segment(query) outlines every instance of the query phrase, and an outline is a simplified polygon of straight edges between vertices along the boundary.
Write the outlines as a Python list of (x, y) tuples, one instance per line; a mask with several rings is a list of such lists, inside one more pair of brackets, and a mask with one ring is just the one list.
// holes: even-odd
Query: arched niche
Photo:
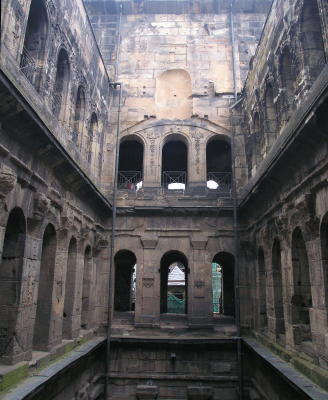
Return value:
[(281, 249), (280, 242), (277, 237), (274, 241), (272, 249), (272, 265), (273, 287), (274, 306), (275, 326), (275, 333), (278, 339), (282, 339), (285, 334), (285, 322), (284, 309), (283, 286), (282, 270), (281, 259)]
[(188, 146), (187, 141), (185, 137), (179, 134), (173, 134), (166, 137), (164, 143), (162, 150), (162, 187), (168, 190), (185, 190), (188, 180)]
[(233, 255), (227, 252), (218, 252), (214, 257), (212, 261), (212, 278), (213, 300), (213, 311), (216, 313), (228, 316), (235, 316), (235, 296), (234, 273), (234, 267), (235, 261)]
[(75, 144), (79, 146), (81, 145), (82, 140), (84, 132), (84, 127), (86, 107), (85, 89), (81, 84), (78, 88), (76, 98), (74, 118), (74, 130), (72, 135), (72, 139)]
[(276, 108), (274, 102), (274, 97), (273, 88), (271, 84), (267, 84), (265, 95), (265, 128), (264, 137), (265, 139), (261, 151), (263, 157), (265, 157), (268, 151), (272, 145), (275, 139), (278, 135), (278, 130), (277, 117)]
[(186, 119), (191, 117), (192, 113), (192, 85), (190, 76), (188, 72), (182, 69), (171, 69), (173, 70), (168, 70), (159, 75), (156, 80), (156, 93), (155, 97), (156, 107), (156, 116), (160, 119)]
[(169, 251), (163, 255), (160, 265), (160, 312), (163, 313), (182, 314), (186, 314), (188, 309), (188, 261), (185, 255), (179, 251)]
[(114, 258), (115, 268), (115, 283), (114, 306), (114, 310), (120, 312), (135, 311), (136, 291), (136, 279), (137, 261), (136, 257), (134, 253), (128, 250), (121, 250), (116, 253)]
[(142, 187), (143, 181), (144, 150), (144, 145), (141, 139), (136, 135), (128, 135), (130, 136), (125, 136), (121, 139), (119, 153), (118, 180), (118, 187), (121, 189), (126, 189), (134, 191), (138, 190)]
[(207, 179), (207, 188), (218, 191), (229, 194), (231, 189), (231, 176), (232, 170), (231, 147), (229, 140), (220, 136), (212, 136), (208, 141), (206, 147), (206, 157)]
[(70, 74), (70, 67), (69, 58), (67, 52), (64, 48), (61, 48), (58, 54), (57, 62), (56, 67), (56, 75), (54, 88), (53, 99), (53, 111), (56, 116), (60, 118), (64, 118), (68, 99), (68, 93)]
[(14, 337), (16, 330), (18, 308), (20, 304), (21, 291), (23, 267), (26, 237), (26, 221), (22, 210), (18, 207), (13, 209), (10, 213), (7, 221), (3, 246), (0, 270), (0, 329), (1, 333), (0, 338), (0, 357), (5, 356), (11, 356), (15, 351), (15, 341)]

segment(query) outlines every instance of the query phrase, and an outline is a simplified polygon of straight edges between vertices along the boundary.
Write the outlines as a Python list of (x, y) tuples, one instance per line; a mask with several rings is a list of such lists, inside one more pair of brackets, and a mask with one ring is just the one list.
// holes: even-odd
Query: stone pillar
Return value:
[(191, 141), (191, 145), (188, 152), (188, 187), (192, 189), (198, 188), (201, 189), (205, 189), (206, 187), (207, 176), (206, 165), (206, 143), (204, 139), (204, 134), (197, 132), (197, 127), (192, 127), (190, 134), (192, 139)]
[(192, 253), (190, 257), (190, 266), (189, 264), (190, 272), (188, 278), (188, 318), (189, 326), (198, 327), (207, 327), (212, 324), (213, 309), (212, 300), (211, 264), (206, 261), (206, 254), (205, 250), (207, 244), (208, 238), (199, 236), (196, 238), (191, 238)]
[(135, 326), (159, 326), (160, 316), (160, 277), (158, 259), (156, 252), (156, 247), (158, 242), (158, 238), (154, 236), (143, 236), (141, 240), (143, 248), (143, 264), (138, 264), (138, 269), (137, 273), (138, 277), (137, 298), (135, 314)]
[(154, 133), (154, 127), (146, 130), (146, 139), (147, 141), (144, 150), (144, 164), (143, 188), (147, 190), (147, 188), (161, 187), (161, 166), (162, 158), (160, 142), (160, 138)]

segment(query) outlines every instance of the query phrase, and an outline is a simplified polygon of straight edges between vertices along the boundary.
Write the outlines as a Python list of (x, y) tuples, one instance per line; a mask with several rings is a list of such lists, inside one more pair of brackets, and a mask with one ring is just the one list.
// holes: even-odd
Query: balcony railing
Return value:
[(186, 171), (164, 171), (162, 174), (162, 185), (165, 189), (174, 190), (185, 190), (187, 181), (187, 175)]
[(33, 82), (33, 78), (34, 78), (37, 67), (36, 66), (35, 60), (30, 52), (24, 47), (23, 49), (20, 66), (20, 69), (26, 77), (32, 84)]
[(209, 171), (207, 175), (207, 188), (215, 190), (221, 193), (225, 193), (230, 194), (231, 190), (231, 173), (229, 172), (213, 172)]
[(139, 190), (142, 186), (142, 172), (140, 171), (119, 171), (118, 174), (118, 188), (121, 189), (125, 189), (133, 191), (135, 191)]

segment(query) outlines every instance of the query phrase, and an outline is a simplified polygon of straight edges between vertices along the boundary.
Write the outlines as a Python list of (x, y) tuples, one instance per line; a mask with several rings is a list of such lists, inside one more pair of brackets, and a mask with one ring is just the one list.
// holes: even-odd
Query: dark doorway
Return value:
[(160, 273), (161, 284), (160, 289), (160, 313), (187, 314), (188, 306), (188, 262), (186, 257), (180, 251), (169, 251), (161, 258)]
[[(215, 265), (217, 272), (221, 272), (221, 277), (220, 292), (219, 296), (215, 296), (219, 299), (218, 313), (228, 316), (235, 316), (235, 297), (234, 274), (234, 256), (229, 253), (225, 252), (220, 252), (215, 255), (212, 262), (212, 271)], [(217, 285), (213, 285), (214, 290)], [(212, 305), (215, 307), (215, 304)]]
[(50, 325), (52, 314), (52, 301), (53, 291), (54, 275), (56, 259), (56, 233), (53, 225), (48, 224), (46, 228), (43, 236), (41, 260), (38, 288), (37, 306), (33, 342), (33, 347), (35, 350), (48, 351), (50, 332)]
[(24, 214), (20, 208), (14, 208), (11, 212), (8, 219), (6, 227), (0, 271), (0, 329), (1, 333), (0, 338), (0, 356), (11, 355), (15, 341), (14, 336), (16, 331), (17, 315), (20, 299), (22, 280), (22, 273), (25, 248), (26, 234), (26, 224)]
[(180, 135), (171, 135), (167, 137), (166, 142), (163, 147), (162, 152), (162, 185), (165, 189), (174, 190), (183, 190), (186, 188), (188, 177), (188, 149), (184, 138)]
[(141, 189), (143, 181), (143, 167), (144, 147), (140, 139), (135, 136), (131, 136), (123, 139), (120, 144), (119, 162), (118, 175), (118, 186), (120, 189), (137, 190)]
[(125, 250), (121, 250), (116, 254), (114, 259), (115, 263), (115, 290), (114, 307), (115, 311), (125, 312), (128, 311), (134, 311), (135, 309), (136, 276), (137, 261), (135, 255), (131, 251)]
[(206, 148), (206, 156), (207, 178), (207, 187), (210, 189), (214, 189), (221, 192), (230, 193), (231, 185), (231, 174), (232, 168), (231, 151), (231, 147), (229, 143), (225, 140), (221, 139), (217, 137), (214, 137), (208, 141)]

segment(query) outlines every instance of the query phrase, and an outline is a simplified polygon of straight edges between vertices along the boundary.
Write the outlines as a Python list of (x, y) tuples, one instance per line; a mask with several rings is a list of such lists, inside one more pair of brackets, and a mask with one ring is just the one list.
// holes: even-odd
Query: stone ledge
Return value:
[(309, 399), (318, 400), (328, 400), (328, 394), (326, 391), (328, 388), (328, 371), (314, 365), (307, 360), (302, 358), (292, 352), (285, 349), (281, 346), (273, 342), (268, 338), (257, 334), (256, 337), (257, 340), (248, 338), (243, 338), (243, 341), (265, 360), (270, 364), (278, 371), (289, 381), (309, 396)]
[[(63, 357), (64, 355), (73, 351), (77, 353), (83, 352), (90, 347), (94, 348), (94, 341), (104, 340), (104, 337), (91, 339), (95, 334), (91, 331), (85, 331), (77, 338), (70, 340), (66, 340), (52, 349), (50, 352), (38, 352), (40, 351), (33, 352), (32, 360), (28, 361), (24, 361), (11, 366), (7, 365), (0, 365), (0, 399), (7, 399), (6, 392), (30, 376), (29, 381), (34, 376), (41, 376), (39, 371), (44, 371), (52, 362), (57, 362), (59, 358)], [(14, 399), (14, 397), (8, 397), (8, 399)], [(29, 388), (30, 383), (26, 384)]]

